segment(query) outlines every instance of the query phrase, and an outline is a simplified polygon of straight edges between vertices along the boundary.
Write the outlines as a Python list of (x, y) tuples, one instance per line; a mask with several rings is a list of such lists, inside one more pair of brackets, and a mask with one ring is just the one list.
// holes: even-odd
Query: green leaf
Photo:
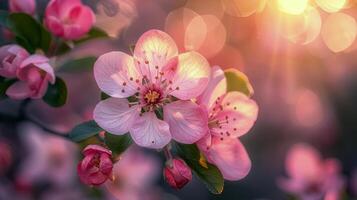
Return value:
[(204, 183), (211, 193), (216, 194), (218, 194), (222, 193), (224, 186), (224, 181), (223, 177), (221, 173), (217, 167), (207, 162), (203, 162), (202, 159), (202, 155), (195, 144), (180, 144), (176, 143), (176, 148), (179, 155), (187, 164), (194, 172), (199, 178)]
[(69, 134), (69, 137), (72, 141), (77, 142), (81, 142), (86, 140), (87, 139), (100, 133), (103, 129), (99, 127), (95, 121), (93, 120), (92, 120), (80, 124), (74, 127)]
[(7, 28), (15, 34), (16, 41), (21, 45), (23, 45), (30, 53), (34, 53), (37, 48), (40, 48), (46, 52), (48, 51), (50, 44), (51, 40), (51, 36), (49, 32), (39, 23), (31, 16), (27, 14), (23, 13), (12, 13), (7, 16), (6, 20), (6, 24)]
[(88, 71), (93, 69), (93, 66), (96, 60), (96, 57), (83, 57), (85, 58), (74, 59), (76, 60), (71, 60), (60, 66), (59, 71), (66, 72), (75, 72), (84, 71)]
[(55, 53), (57, 55), (62, 55), (68, 52), (72, 49), (69, 44), (68, 45), (65, 41), (61, 40), (60, 39), (59, 45), (58, 43), (57, 49)]
[(2, 10), (0, 10), (0, 26), (6, 27), (7, 25), (6, 24), (7, 18), (9, 14), (9, 12)]
[(254, 92), (253, 88), (250, 83), (247, 76), (241, 72), (235, 69), (231, 68), (226, 70), (225, 69), (225, 74), (227, 82), (227, 92), (234, 91), (238, 91), (243, 93), (247, 95), (248, 96), (252, 96)]
[(65, 83), (61, 78), (57, 77), (56, 78), (55, 84), (49, 84), (47, 91), (43, 99), (46, 103), (53, 107), (58, 107), (62, 106), (66, 103), (67, 97), (67, 88)]
[(7, 97), (6, 94), (6, 90), (15, 82), (17, 81), (14, 79), (5, 79), (1, 77), (0, 78), (1, 78), (0, 83), (0, 100), (5, 98)]
[(85, 42), (89, 40), (103, 38), (107, 38), (109, 37), (107, 33), (99, 28), (95, 27), (93, 27), (84, 37), (78, 40), (74, 41), (75, 44), (79, 44)]
[(127, 133), (123, 135), (114, 135), (107, 132), (106, 131), (105, 138), (105, 143), (115, 156), (117, 156), (124, 152), (132, 143), (132, 141), (129, 134)]
[(101, 92), (101, 100), (104, 100), (109, 98), (111, 97), (107, 94), (103, 92)]

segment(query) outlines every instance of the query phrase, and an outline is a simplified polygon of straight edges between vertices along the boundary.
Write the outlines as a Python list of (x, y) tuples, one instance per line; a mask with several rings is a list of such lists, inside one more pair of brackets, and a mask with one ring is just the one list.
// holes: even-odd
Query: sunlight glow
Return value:
[(344, 8), (347, 3), (347, 1), (345, 0), (317, 0), (315, 1), (318, 6), (325, 11), (328, 12), (332, 13), (337, 12)]
[(247, 17), (255, 13), (255, 12), (259, 12), (262, 10), (266, 3), (266, 0), (221, 0), (224, 10), (226, 13), (232, 16), (239, 17)]
[(280, 10), (286, 13), (296, 15), (302, 14), (304, 12), (308, 5), (308, 0), (277, 0), (277, 4), (279, 9)]

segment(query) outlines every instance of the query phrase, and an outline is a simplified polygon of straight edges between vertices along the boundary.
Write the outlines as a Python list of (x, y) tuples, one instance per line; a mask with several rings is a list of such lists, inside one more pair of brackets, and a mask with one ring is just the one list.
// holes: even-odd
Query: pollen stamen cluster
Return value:
[[(128, 82), (122, 82), (123, 90), (120, 92), (125, 93), (126, 91), (126, 87), (132, 87), (134, 85), (137, 92), (135, 95), (136, 101), (129, 103), (129, 107), (136, 105), (142, 105), (142, 111), (145, 112), (154, 111), (168, 103), (172, 102), (173, 100), (170, 95), (171, 93), (181, 89), (177, 86), (173, 86), (173, 81), (168, 79), (161, 67), (157, 63), (161, 63), (162, 55), (156, 55), (158, 56), (153, 55), (153, 59), (148, 59), (144, 50), (142, 58), (134, 58), (135, 64), (139, 66), (140, 71), (139, 72), (142, 76), (137, 78), (129, 77)], [(148, 69), (144, 74), (143, 69)], [(151, 70), (155, 70), (153, 74)], [(129, 82), (133, 83), (135, 84), (129, 84)], [(151, 62), (148, 60), (152, 60)]]
[(238, 129), (239, 128), (231, 126), (236, 122), (236, 118), (228, 115), (228, 114), (224, 116), (221, 112), (228, 111), (232, 111), (230, 112), (237, 110), (237, 107), (233, 104), (231, 102), (227, 102), (223, 103), (222, 97), (218, 97), (215, 102), (214, 106), (209, 114), (209, 128), (214, 132), (221, 136), (220, 140), (224, 141), (224, 137), (229, 137), (233, 133), (238, 131)]

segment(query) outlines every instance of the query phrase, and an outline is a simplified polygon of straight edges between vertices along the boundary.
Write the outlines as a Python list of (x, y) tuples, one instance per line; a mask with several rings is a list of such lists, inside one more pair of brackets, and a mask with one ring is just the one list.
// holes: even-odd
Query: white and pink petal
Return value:
[(197, 103), (201, 105), (205, 105), (207, 108), (211, 110), (217, 98), (223, 96), (227, 91), (227, 83), (224, 72), (219, 66), (215, 66), (211, 68), (211, 73), (210, 80), (208, 84), (206, 89), (204, 91), (197, 99)]
[(93, 117), (100, 127), (109, 132), (118, 135), (122, 135), (126, 133), (130, 130), (137, 119), (139, 119), (139, 114), (140, 114), (138, 106), (129, 106), (129, 103), (127, 99), (111, 98), (102, 101), (98, 103), (94, 110)]
[(169, 104), (164, 107), (164, 119), (170, 126), (170, 131), (173, 139), (181, 143), (190, 144), (195, 143), (208, 133), (208, 122), (207, 113), (205, 109), (196, 104), (191, 101), (182, 101), (180, 100)]
[(224, 179), (233, 181), (242, 179), (248, 174), (251, 168), (251, 162), (249, 157), (242, 143), (238, 139), (226, 138), (223, 140), (217, 137), (212, 137), (212, 144), (208, 151), (204, 153), (206, 156), (208, 161), (216, 165), (219, 169), (223, 175)]
[(171, 136), (168, 123), (164, 122), (166, 121), (161, 120), (156, 117), (155, 113), (151, 112), (147, 112), (142, 114), (135, 122), (132, 127), (130, 131), (131, 136), (135, 143), (140, 146), (150, 148), (158, 149), (162, 148), (170, 142), (171, 138)]
[(166, 66), (170, 59), (178, 55), (178, 50), (176, 45), (173, 39), (166, 33), (159, 30), (152, 29), (146, 32), (139, 38), (136, 44), (134, 51), (134, 56), (136, 60), (136, 65), (140, 68), (142, 73), (147, 76), (150, 80), (154, 81), (156, 76), (158, 76), (159, 72), (163, 72), (162, 68)]
[(210, 76), (210, 67), (208, 61), (203, 56), (196, 52), (191, 52), (183, 53), (178, 56), (178, 62), (176, 71), (171, 81), (172, 83), (171, 87), (172, 91), (169, 91), (172, 95), (182, 100), (187, 100), (195, 98), (201, 94), (206, 88), (208, 84)]
[(218, 124), (212, 128), (212, 134), (222, 137), (230, 137), (235, 138), (243, 135), (247, 133), (253, 126), (257, 118), (258, 114), (258, 106), (255, 101), (251, 99), (242, 93), (238, 92), (230, 92), (225, 95), (216, 103), (214, 108), (212, 109), (215, 113), (214, 119)]
[(94, 65), (94, 76), (97, 83), (100, 89), (107, 94), (113, 97), (121, 98), (125, 98), (131, 96), (137, 92), (137, 85), (136, 81), (141, 79), (139, 74), (135, 66), (134, 61), (132, 57), (122, 52), (117, 51), (113, 51), (100, 56), (97, 60)]

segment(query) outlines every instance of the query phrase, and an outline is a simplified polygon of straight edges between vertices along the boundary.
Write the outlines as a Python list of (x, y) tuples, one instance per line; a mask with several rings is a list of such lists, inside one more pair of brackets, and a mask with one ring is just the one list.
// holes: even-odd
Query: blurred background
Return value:
[[(252, 168), (250, 173), (244, 180), (233, 182), (226, 181), (222, 195), (211, 195), (204, 185), (195, 179), (180, 191), (173, 190), (166, 185), (161, 175), (163, 161), (155, 152), (132, 147), (123, 157), (123, 162), (115, 171), (120, 178), (113, 183), (99, 188), (89, 188), (80, 183), (76, 174), (76, 167), (79, 157), (79, 149), (73, 144), (60, 138), (46, 134), (33, 124), (25, 123), (20, 125), (0, 122), (0, 199), (42, 199), (46, 200), (111, 199), (194, 199), (198, 200), (219, 199), (288, 199), (287, 195), (277, 186), (277, 179), (286, 176), (285, 167), (285, 159), (287, 152), (292, 145), (301, 142), (311, 144), (326, 158), (334, 157), (341, 161), (343, 176), (347, 179), (345, 193), (352, 199), (357, 199), (357, 25), (357, 2), (352, 0), (176, 0), (88, 0), (83, 2), (92, 7), (96, 14), (96, 26), (106, 31), (113, 39), (98, 40), (84, 44), (65, 55), (56, 58), (56, 67), (71, 59), (89, 56), (98, 56), (109, 51), (118, 50), (130, 53), (130, 46), (134, 44), (140, 35), (150, 29), (160, 29), (168, 33), (173, 37), (181, 51), (194, 50), (206, 56), (212, 66), (217, 64), (223, 68), (235, 68), (245, 73), (249, 78), (255, 92), (252, 98), (257, 101), (260, 110), (257, 122), (253, 129), (241, 138), (252, 160)], [(72, 69), (68, 71), (59, 69), (58, 74), (65, 79), (69, 88), (69, 100), (67, 105), (59, 109), (51, 108), (41, 102), (34, 102), (29, 106), (30, 111), (49, 126), (62, 131), (68, 131), (76, 124), (91, 119), (92, 111), (100, 98), (100, 92), (94, 80), (92, 70)], [(17, 109), (19, 102), (8, 100), (0, 100), (0, 112), (11, 112)], [(42, 15), (48, 1), (38, 1), (37, 12)], [(7, 0), (1, 0), (0, 9), (7, 9)], [(6, 34), (1, 34), (0, 43), (7, 44)]]

